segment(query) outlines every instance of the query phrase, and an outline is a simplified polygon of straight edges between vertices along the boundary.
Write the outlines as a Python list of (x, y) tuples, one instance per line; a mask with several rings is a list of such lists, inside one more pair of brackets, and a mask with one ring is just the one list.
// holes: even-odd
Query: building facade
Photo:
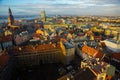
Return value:
[(58, 42), (58, 44), (47, 44), (39, 45), (29, 46), (31, 45), (27, 46), (15, 47), (12, 49), (12, 48), (8, 50), (8, 54), (11, 54), (12, 53), (17, 60), (15, 61), (18, 61), (19, 64), (23, 66), (28, 66), (37, 65), (51, 63), (61, 63), (66, 64), (66, 50), (63, 44), (61, 43), (63, 42)]

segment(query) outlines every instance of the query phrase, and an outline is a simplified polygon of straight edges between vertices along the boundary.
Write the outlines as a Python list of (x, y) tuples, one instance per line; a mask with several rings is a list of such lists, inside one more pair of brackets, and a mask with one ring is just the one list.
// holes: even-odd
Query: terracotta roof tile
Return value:
[(57, 47), (53, 44), (44, 44), (46, 45), (41, 45), (35, 46), (35, 50), (48, 50), (57, 49), (59, 47)]
[(82, 48), (82, 52), (83, 52), (93, 57), (100, 58), (103, 56), (102, 52), (99, 51), (86, 45), (85, 44)]
[(51, 50), (57, 50), (55, 49), (61, 50), (60, 46), (59, 45), (51, 44), (44, 44), (42, 45), (28, 46), (24, 46), (14, 47), (8, 50), (8, 54), (11, 53), (14, 55), (15, 54), (21, 54), (26, 52), (27, 53), (37, 51), (51, 51), (49, 50), (53, 51)]

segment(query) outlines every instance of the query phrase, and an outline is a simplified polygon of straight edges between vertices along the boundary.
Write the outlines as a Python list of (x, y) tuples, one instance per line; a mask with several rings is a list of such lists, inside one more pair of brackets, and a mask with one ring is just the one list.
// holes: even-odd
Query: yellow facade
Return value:
[(43, 35), (43, 31), (39, 29), (38, 30), (37, 29), (35, 33), (37, 34), (39, 34)]
[(105, 35), (111, 35), (112, 31), (110, 30), (105, 30)]
[(59, 44), (60, 44), (61, 51), (62, 49), (61, 59), (62, 63), (64, 63), (65, 65), (66, 61), (66, 51), (65, 47), (62, 42), (61, 40)]
[(90, 37), (90, 40), (94, 40), (94, 36), (92, 34)]
[(4, 33), (5, 36), (12, 35), (12, 34), (13, 33), (8, 30), (7, 29)]
[(8, 26), (11, 26), (11, 21), (9, 16), (8, 19)]

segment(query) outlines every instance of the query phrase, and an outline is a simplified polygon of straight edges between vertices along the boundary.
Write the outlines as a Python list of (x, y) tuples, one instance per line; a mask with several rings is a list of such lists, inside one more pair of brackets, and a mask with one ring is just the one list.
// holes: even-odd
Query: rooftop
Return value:
[(120, 42), (117, 42), (117, 40), (111, 39), (109, 39), (105, 40), (116, 44), (118, 43), (119, 45)]
[(74, 45), (68, 42), (65, 42), (64, 44), (66, 49), (74, 48)]
[(97, 58), (102, 58), (103, 55), (101, 51), (99, 51), (96, 49), (90, 47), (86, 45), (85, 44), (82, 48), (82, 52), (83, 52), (89, 55), (90, 56)]
[(30, 45), (26, 46), (22, 46), (14, 47), (8, 49), (8, 54), (13, 54), (13, 55), (18, 53), (22, 54), (23, 53), (33, 53), (38, 51), (41, 52), (47, 52), (52, 51), (61, 50), (60, 46), (59, 45), (51, 44), (45, 44), (39, 45), (40, 44), (32, 46)]

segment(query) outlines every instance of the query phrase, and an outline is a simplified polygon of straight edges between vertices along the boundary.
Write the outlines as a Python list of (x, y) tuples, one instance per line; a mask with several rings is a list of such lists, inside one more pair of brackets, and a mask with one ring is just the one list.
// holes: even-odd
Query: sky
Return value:
[(43, 10), (45, 10), (46, 14), (61, 15), (96, 15), (113, 16), (120, 16), (120, 0), (0, 0), (0, 15), (8, 15), (8, 8), (10, 7), (12, 11), (13, 15), (40, 15), (40, 12)]

